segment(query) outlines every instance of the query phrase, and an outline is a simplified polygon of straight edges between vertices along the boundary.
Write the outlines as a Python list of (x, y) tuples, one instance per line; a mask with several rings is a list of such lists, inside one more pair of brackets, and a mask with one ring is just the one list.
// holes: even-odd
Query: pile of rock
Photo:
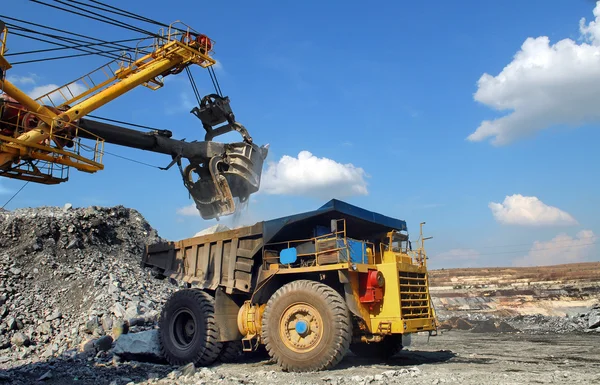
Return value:
[(166, 281), (151, 279), (150, 272), (139, 267), (145, 244), (159, 241), (158, 235), (137, 211), (118, 206), (109, 208), (73, 208), (68, 205), (63, 208), (44, 207), (35, 209), (21, 209), (10, 212), (0, 212), (0, 369), (10, 363), (28, 364), (58, 356), (75, 355), (83, 351), (96, 354), (98, 359), (110, 359), (110, 354), (104, 353), (112, 348), (114, 340), (129, 330), (134, 331), (154, 328), (163, 303), (177, 287)]
[(512, 317), (506, 320), (512, 325), (516, 326), (529, 333), (548, 334), (559, 333), (557, 334), (591, 332), (596, 331), (600, 332), (600, 304), (596, 304), (587, 311), (579, 314), (572, 315), (568, 315), (564, 317), (553, 317), (541, 315), (524, 315)]
[(600, 331), (600, 303), (596, 303), (585, 316), (585, 318), (587, 321), (588, 325), (588, 329), (591, 330), (596, 329), (594, 330)]
[(543, 314), (521, 315), (506, 317), (490, 316), (483, 313), (467, 313), (461, 316), (440, 317), (441, 322), (440, 327), (441, 330), (467, 330), (480, 333), (489, 332), (512, 333), (521, 331), (533, 334), (556, 334), (591, 332), (600, 332), (600, 302), (591, 307), (588, 311), (578, 314), (562, 317), (541, 315)]
[(520, 331), (504, 321), (495, 321), (490, 319), (485, 321), (478, 322), (470, 331), (476, 333), (515, 333)]
[(439, 328), (442, 330), (469, 330), (474, 327), (474, 323), (465, 319), (458, 317), (452, 317), (445, 320), (441, 323)]
[(440, 328), (442, 331), (447, 330), (459, 330), (470, 331), (476, 333), (516, 333), (521, 331), (506, 322), (498, 319), (468, 320), (458, 317), (452, 317), (445, 320), (440, 324)]

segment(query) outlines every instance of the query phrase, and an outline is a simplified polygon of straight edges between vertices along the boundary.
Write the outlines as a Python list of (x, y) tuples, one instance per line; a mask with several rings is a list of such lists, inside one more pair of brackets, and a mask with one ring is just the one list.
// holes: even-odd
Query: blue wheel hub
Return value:
[(296, 332), (301, 335), (305, 334), (308, 330), (309, 326), (307, 322), (303, 320), (300, 320), (296, 322), (295, 327)]

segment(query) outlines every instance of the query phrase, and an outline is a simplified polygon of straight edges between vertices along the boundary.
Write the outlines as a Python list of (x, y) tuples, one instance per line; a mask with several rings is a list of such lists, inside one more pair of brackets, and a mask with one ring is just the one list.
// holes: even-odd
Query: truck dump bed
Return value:
[(142, 267), (152, 267), (162, 274), (171, 278), (204, 288), (213, 290), (220, 286), (225, 288), (227, 293), (232, 293), (234, 289), (247, 292), (251, 289), (252, 273), (255, 261), (255, 255), (261, 252), (263, 244), (262, 227), (260, 223), (255, 225), (182, 240), (174, 242), (159, 243), (147, 246), (142, 262)]
[(224, 288), (227, 293), (240, 292), (249, 293), (254, 289), (262, 264), (264, 246), (268, 243), (315, 237), (314, 230), (316, 226), (328, 226), (331, 220), (345, 219), (349, 237), (363, 238), (364, 234), (384, 234), (391, 230), (406, 231), (406, 222), (369, 211), (335, 199), (316, 210), (262, 222), (249, 226), (202, 236), (194, 237), (174, 242), (166, 242), (148, 245), (142, 260), (142, 266), (152, 268), (160, 274), (201, 288), (214, 290), (218, 287)]

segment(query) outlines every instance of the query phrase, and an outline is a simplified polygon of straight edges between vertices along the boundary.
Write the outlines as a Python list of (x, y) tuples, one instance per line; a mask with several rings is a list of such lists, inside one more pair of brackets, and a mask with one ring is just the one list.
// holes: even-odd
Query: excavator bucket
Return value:
[(260, 186), (260, 181), (263, 163), (268, 151), (266, 146), (259, 147), (252, 143), (252, 139), (244, 126), (235, 121), (235, 117), (231, 109), (229, 98), (214, 94), (209, 94), (202, 98), (199, 105), (190, 111), (201, 121), (206, 132), (205, 142), (213, 143), (215, 137), (229, 132), (236, 131), (242, 136), (243, 142), (238, 143), (226, 144), (224, 153), (213, 156), (208, 161), (201, 164), (190, 161), (190, 165), (182, 172), (185, 184), (196, 204), (197, 208), (204, 219), (211, 219), (232, 214), (236, 211), (236, 201), (242, 203), (246, 201), (251, 194), (257, 192)]
[(266, 147), (260, 147), (251, 143), (242, 142), (225, 145), (225, 152), (221, 155), (214, 156), (208, 161), (202, 164), (191, 163), (182, 172), (185, 184), (203, 219), (217, 219), (222, 216), (233, 214), (236, 209), (236, 202), (244, 203), (251, 195), (259, 190), (263, 163), (268, 151)]

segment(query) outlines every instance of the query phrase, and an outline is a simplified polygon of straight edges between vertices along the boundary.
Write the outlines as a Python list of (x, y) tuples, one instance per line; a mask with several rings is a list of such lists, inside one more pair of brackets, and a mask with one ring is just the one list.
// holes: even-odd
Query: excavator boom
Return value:
[[(5, 56), (8, 28), (0, 22), (0, 105), (0, 176), (48, 184), (55, 184), (67, 181), (69, 167), (92, 174), (103, 169), (104, 144), (108, 143), (167, 154), (173, 158), (168, 168), (176, 164), (181, 172), (184, 183), (204, 220), (231, 214), (236, 210), (236, 200), (242, 202), (259, 189), (262, 166), (268, 150), (254, 144), (247, 130), (235, 119), (227, 97), (213, 94), (205, 96), (198, 107), (190, 111), (200, 119), (206, 132), (204, 142), (188, 142), (171, 139), (167, 131), (141, 132), (85, 118), (92, 112), (141, 85), (154, 90), (163, 87), (163, 77), (178, 74), (191, 65), (198, 65), (205, 68), (217, 63), (210, 55), (215, 42), (188, 27), (183, 30), (170, 27), (160, 35), (155, 35), (151, 52), (140, 51), (140, 58), (123, 57), (100, 67), (93, 71), (46, 94), (34, 99), (6, 79), (6, 71), (12, 67)], [(214, 137), (230, 131), (238, 131), (243, 139), (237, 143), (218, 143), (212, 141)], [(88, 157), (81, 156), (83, 149), (93, 154)], [(91, 140), (91, 145), (81, 140)], [(185, 167), (181, 160), (188, 160)]]

